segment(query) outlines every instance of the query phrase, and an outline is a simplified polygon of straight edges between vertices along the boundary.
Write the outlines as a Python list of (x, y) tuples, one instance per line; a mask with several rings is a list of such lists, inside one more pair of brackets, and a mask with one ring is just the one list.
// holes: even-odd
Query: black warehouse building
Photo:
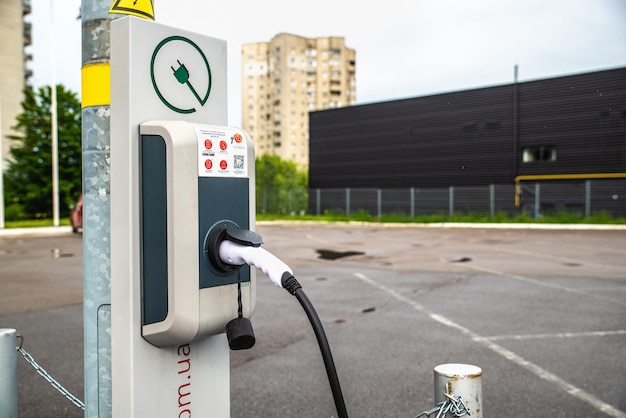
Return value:
[[(505, 209), (510, 212), (521, 206), (534, 204), (540, 192), (537, 183), (543, 187), (542, 208), (583, 208), (592, 201), (596, 208), (618, 213), (626, 210), (626, 67), (596, 72), (525, 82), (314, 112), (310, 112), (309, 188), (318, 190), (345, 189), (356, 191), (364, 189), (393, 190), (416, 189), (425, 193), (430, 190), (492, 185), (507, 186), (509, 206)], [(594, 180), (594, 189), (585, 196), (572, 192), (570, 198), (557, 192)], [(310, 209), (320, 205), (318, 193), (310, 193)], [(399, 203), (395, 209), (403, 211)]]

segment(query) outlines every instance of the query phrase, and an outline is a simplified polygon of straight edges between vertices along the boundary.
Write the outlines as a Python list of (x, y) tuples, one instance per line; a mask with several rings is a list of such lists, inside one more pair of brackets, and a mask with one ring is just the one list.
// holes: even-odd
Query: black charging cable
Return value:
[(335, 404), (339, 418), (347, 418), (348, 414), (330, 348), (322, 323), (314, 307), (298, 281), (291, 273), (285, 272), (282, 277), (282, 286), (291, 294), (295, 296), (303, 308), (311, 324), (318, 342), (323, 359)]
[[(257, 267), (267, 274), (276, 285), (284, 288), (300, 302), (312, 326), (319, 345), (339, 418), (347, 418), (348, 416), (339, 381), (328, 341), (320, 319), (314, 307), (288, 266), (270, 253), (260, 248), (263, 241), (262, 237), (253, 231), (232, 227), (218, 228), (209, 234), (207, 242), (207, 250), (209, 259), (215, 267), (225, 272), (230, 272), (244, 264)], [(249, 320), (242, 317), (240, 293), (238, 297), (239, 317), (227, 323), (226, 330), (230, 346), (233, 350), (250, 348), (254, 343), (254, 337)], [(238, 291), (240, 292), (240, 280), (238, 276)]]

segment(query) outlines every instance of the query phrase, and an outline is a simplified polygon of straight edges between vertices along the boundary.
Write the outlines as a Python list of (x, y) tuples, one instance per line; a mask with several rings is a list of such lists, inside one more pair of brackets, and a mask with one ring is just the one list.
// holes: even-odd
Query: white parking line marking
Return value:
[(539, 377), (557, 386), (567, 393), (590, 405), (592, 407), (614, 418), (626, 418), (626, 413), (622, 412), (611, 405), (604, 402), (593, 395), (571, 384), (552, 373), (533, 363), (527, 360), (513, 352), (495, 343), (490, 339), (482, 336), (449, 319), (442, 315), (431, 312), (422, 305), (415, 302), (392, 289), (377, 282), (361, 273), (355, 272), (355, 276), (366, 283), (387, 293), (399, 301), (404, 303), (425, 314), (438, 323), (457, 330), (470, 337), (473, 341), (477, 342), (515, 364), (529, 371)]
[(572, 288), (549, 282), (542, 281), (519, 275), (511, 274), (483, 266), (467, 264), (467, 267), (476, 270), (510, 278), (521, 281), (566, 292), (573, 293), (597, 299), (611, 302), (626, 306), (626, 301), (624, 300), (607, 297), (593, 293), (588, 292), (586, 288)]
[(595, 337), (601, 337), (617, 335), (626, 335), (626, 330), (616, 330), (614, 331), (602, 331), (580, 332), (555, 333), (549, 334), (539, 334), (517, 335), (507, 335), (483, 337), (491, 341), (512, 340), (542, 339), (559, 338)]

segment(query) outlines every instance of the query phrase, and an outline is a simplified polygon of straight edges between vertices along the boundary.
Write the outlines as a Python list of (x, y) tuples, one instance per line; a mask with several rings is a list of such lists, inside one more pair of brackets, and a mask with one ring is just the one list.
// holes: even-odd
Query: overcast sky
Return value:
[[(357, 104), (361, 104), (510, 83), (514, 76), (514, 65), (519, 64), (519, 82), (626, 66), (626, 0), (390, 0), (371, 2), (348, 0), (317, 0), (311, 3), (288, 0), (229, 0), (220, 2), (199, 0), (153, 0), (157, 22), (226, 40), (228, 44), (229, 125), (241, 125), (241, 43), (268, 42), (276, 34), (283, 32), (309, 37), (343, 36), (348, 47), (356, 50)], [(34, 86), (49, 85), (52, 79), (52, 51), (56, 52), (56, 81), (80, 94), (81, 36), (79, 15), (80, 0), (54, 0), (55, 12), (52, 20), (50, 10), (51, 0), (32, 0), (33, 44), (29, 49), (33, 56)], [(55, 31), (52, 37), (51, 26), (53, 19)]]

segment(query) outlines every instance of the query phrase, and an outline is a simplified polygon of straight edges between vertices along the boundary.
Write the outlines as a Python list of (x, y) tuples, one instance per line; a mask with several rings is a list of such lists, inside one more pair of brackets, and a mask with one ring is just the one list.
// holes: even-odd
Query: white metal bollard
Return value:
[[(462, 397), (462, 403), (469, 413), (469, 417), (474, 418), (483, 418), (482, 397), (482, 371), (480, 367), (466, 364), (440, 364), (434, 368), (434, 395), (436, 404), (447, 401), (448, 405), (451, 401), (457, 400), (459, 396)], [(451, 409), (444, 417), (450, 417), (463, 416), (459, 414), (453, 414)]]
[(17, 361), (16, 338), (16, 329), (0, 328), (0, 418), (17, 418)]

